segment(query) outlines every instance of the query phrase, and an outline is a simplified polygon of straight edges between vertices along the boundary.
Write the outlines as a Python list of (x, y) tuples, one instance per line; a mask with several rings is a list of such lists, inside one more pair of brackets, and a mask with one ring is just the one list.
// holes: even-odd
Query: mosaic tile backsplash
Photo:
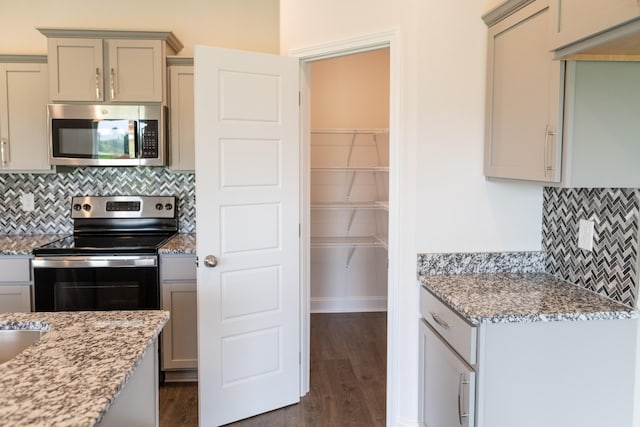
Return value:
[[(545, 268), (547, 272), (557, 277), (579, 285), (629, 306), (635, 306), (638, 292), (640, 189), (562, 189), (549, 187), (544, 189), (543, 214), (543, 249), (546, 253)], [(593, 252), (578, 248), (579, 219), (593, 220), (595, 224)]]
[[(73, 224), (70, 215), (71, 197), (86, 195), (102, 196), (109, 195), (172, 195), (178, 198), (179, 227), (181, 232), (190, 233), (195, 232), (195, 175), (191, 173), (172, 173), (166, 168), (156, 167), (106, 168), (100, 167), (92, 168), (72, 168), (67, 172), (60, 172), (53, 174), (0, 174), (0, 193), (2, 197), (0, 208), (0, 234), (47, 234), (72, 233)], [(34, 212), (26, 212), (21, 209), (20, 197), (23, 192), (34, 194), (35, 208)]]

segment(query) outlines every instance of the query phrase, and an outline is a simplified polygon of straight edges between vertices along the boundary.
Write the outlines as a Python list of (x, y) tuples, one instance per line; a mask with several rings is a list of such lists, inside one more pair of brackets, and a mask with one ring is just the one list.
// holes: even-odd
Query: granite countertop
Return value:
[(482, 274), (421, 275), (419, 279), (425, 287), (472, 324), (491, 323), (516, 323), (546, 321), (558, 321), (612, 319), (629, 319), (638, 317), (638, 313), (632, 309), (576, 285), (558, 279), (546, 273), (486, 273)]
[(196, 233), (179, 233), (173, 237), (159, 249), (159, 254), (196, 254)]
[(0, 255), (31, 255), (33, 250), (34, 249), (64, 237), (67, 235), (51, 234), (41, 234), (39, 235), (0, 235)]
[(105, 312), (70, 312), (0, 313), (0, 329), (48, 329), (47, 333), (35, 344), (4, 364), (0, 364), (0, 424), (15, 426), (92, 426), (99, 422), (133, 372), (148, 347), (157, 337), (169, 317), (169, 313), (165, 311), (109, 311)]

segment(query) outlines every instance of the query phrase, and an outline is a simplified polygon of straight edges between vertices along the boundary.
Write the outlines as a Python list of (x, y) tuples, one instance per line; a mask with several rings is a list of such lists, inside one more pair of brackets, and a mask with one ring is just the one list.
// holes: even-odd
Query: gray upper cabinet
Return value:
[(175, 53), (183, 47), (171, 32), (139, 32), (39, 29), (39, 31), (48, 37), (49, 73), (49, 99), (53, 102), (87, 102), (130, 103), (165, 102), (166, 73), (165, 62), (166, 55)]
[(48, 154), (46, 116), (47, 112), (47, 69), (46, 56), (37, 56), (0, 55), (0, 172), (51, 172), (52, 168), (48, 163)]
[(562, 185), (568, 187), (640, 188), (640, 121), (638, 117), (640, 113), (640, 62), (576, 61), (568, 61), (567, 66), (565, 89), (565, 100), (563, 158), (564, 159)]
[(640, 3), (636, 0), (552, 0), (551, 7), (554, 20), (554, 28), (551, 49), (557, 49), (588, 38), (640, 17)]
[(508, 1), (504, 6), (483, 17), (489, 26), (488, 37), (488, 60), (487, 79), (484, 171), (487, 177), (505, 178), (552, 182), (560, 182), (560, 170), (561, 84), (562, 62), (554, 60), (548, 46), (552, 19), (547, 0), (525, 1)]
[(189, 58), (176, 57), (167, 59), (169, 74), (170, 135), (171, 146), (170, 157), (170, 169), (174, 171), (195, 171), (194, 102), (194, 82), (193, 59)]

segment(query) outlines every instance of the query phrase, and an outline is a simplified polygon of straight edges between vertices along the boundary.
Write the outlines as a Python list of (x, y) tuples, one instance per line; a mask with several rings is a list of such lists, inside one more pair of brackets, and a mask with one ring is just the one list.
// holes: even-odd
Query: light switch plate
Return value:
[(34, 211), (35, 208), (34, 203), (34, 194), (32, 193), (22, 193), (20, 198), (21, 206), (22, 210), (26, 212), (30, 212)]
[(582, 220), (582, 218), (579, 222), (578, 247), (585, 250), (589, 251), (593, 251), (594, 227), (594, 221), (590, 220)]

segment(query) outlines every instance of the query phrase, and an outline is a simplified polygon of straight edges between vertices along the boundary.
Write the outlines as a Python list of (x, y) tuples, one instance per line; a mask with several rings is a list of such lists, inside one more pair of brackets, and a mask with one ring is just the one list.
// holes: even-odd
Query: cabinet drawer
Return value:
[(196, 281), (196, 272), (195, 255), (165, 255), (160, 257), (160, 277), (161, 281)]
[(476, 363), (476, 328), (470, 325), (466, 322), (457, 314), (434, 296), (425, 288), (421, 286), (420, 297), (420, 307), (421, 315), (447, 342), (462, 358), (472, 365)]
[(30, 258), (26, 257), (17, 257), (9, 256), (0, 258), (0, 282), (10, 283), (31, 282), (31, 275)]

